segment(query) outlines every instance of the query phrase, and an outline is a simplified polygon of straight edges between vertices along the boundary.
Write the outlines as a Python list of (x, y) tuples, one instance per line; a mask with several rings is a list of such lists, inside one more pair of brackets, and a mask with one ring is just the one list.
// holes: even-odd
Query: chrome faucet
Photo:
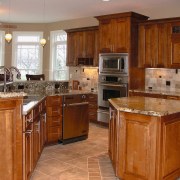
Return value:
[(0, 69), (4, 69), (4, 91), (5, 93), (7, 89), (6, 87), (6, 83), (7, 81), (6, 76), (7, 72), (10, 76), (11, 73), (9, 69), (4, 66), (0, 66)]
[(21, 74), (18, 68), (17, 68), (13, 66), (12, 66), (9, 68), (10, 72), (10, 77), (11, 81), (13, 81), (13, 77), (12, 70), (15, 70), (17, 73), (16, 79), (17, 77), (17, 79), (21, 79)]

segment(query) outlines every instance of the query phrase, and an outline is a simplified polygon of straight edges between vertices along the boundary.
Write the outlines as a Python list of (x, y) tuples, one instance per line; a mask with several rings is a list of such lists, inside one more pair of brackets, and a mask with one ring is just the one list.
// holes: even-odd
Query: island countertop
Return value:
[(117, 110), (126, 112), (137, 113), (146, 115), (157, 116), (164, 116), (172, 114), (179, 113), (180, 111), (180, 101), (178, 100), (162, 99), (158, 98), (142, 97), (136, 96), (131, 97), (115, 98), (109, 99), (109, 101)]

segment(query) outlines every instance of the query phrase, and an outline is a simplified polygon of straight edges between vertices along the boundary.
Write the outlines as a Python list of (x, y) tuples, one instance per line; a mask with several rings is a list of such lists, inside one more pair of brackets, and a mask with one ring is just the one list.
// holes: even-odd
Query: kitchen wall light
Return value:
[(5, 39), (9, 44), (12, 39), (12, 34), (8, 33), (6, 34), (5, 35)]

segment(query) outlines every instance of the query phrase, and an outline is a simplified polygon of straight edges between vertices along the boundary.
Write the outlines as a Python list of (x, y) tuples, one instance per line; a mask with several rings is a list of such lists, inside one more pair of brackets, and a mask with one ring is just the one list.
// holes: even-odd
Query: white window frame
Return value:
[(21, 44), (23, 45), (24, 43), (24, 45), (28, 44), (28, 45), (32, 44), (36, 44), (39, 45), (40, 49), (39, 47), (40, 50), (39, 55), (40, 59), (38, 73), (41, 74), (42, 72), (43, 66), (42, 61), (43, 63), (42, 59), (43, 61), (43, 48), (40, 44), (40, 42), (17, 42), (17, 37), (20, 36), (24, 35), (25, 36), (36, 36), (36, 35), (40, 37), (40, 39), (43, 38), (43, 32), (27, 31), (22, 31), (24, 32), (18, 31), (14, 31), (13, 33), (12, 48), (12, 60), (11, 64), (16, 67), (17, 65), (16, 53), (17, 45)]
[[(55, 31), (51, 31), (50, 34), (50, 60), (49, 65), (50, 63), (49, 75), (49, 79), (52, 80), (56, 80), (54, 77), (54, 57), (55, 59), (54, 55), (55, 57), (54, 51), (55, 51), (54, 49), (57, 44), (60, 44), (60, 42), (55, 42), (55, 36), (59, 34), (63, 34), (66, 32), (63, 30), (57, 30)], [(69, 80), (69, 76), (68, 78), (67, 80)], [(69, 75), (69, 73), (67, 74)]]
[(4, 66), (4, 61), (5, 47), (5, 31), (0, 31), (0, 66)]

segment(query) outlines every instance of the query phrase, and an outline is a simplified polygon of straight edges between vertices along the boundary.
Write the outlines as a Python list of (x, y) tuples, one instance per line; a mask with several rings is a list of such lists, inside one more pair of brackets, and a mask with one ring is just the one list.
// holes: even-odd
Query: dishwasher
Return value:
[(66, 144), (74, 142), (81, 140), (87, 139), (88, 138), (89, 126), (88, 110), (89, 106), (88, 99), (88, 95), (82, 94), (79, 94), (75, 95), (65, 95), (63, 98), (63, 140), (63, 144)]

